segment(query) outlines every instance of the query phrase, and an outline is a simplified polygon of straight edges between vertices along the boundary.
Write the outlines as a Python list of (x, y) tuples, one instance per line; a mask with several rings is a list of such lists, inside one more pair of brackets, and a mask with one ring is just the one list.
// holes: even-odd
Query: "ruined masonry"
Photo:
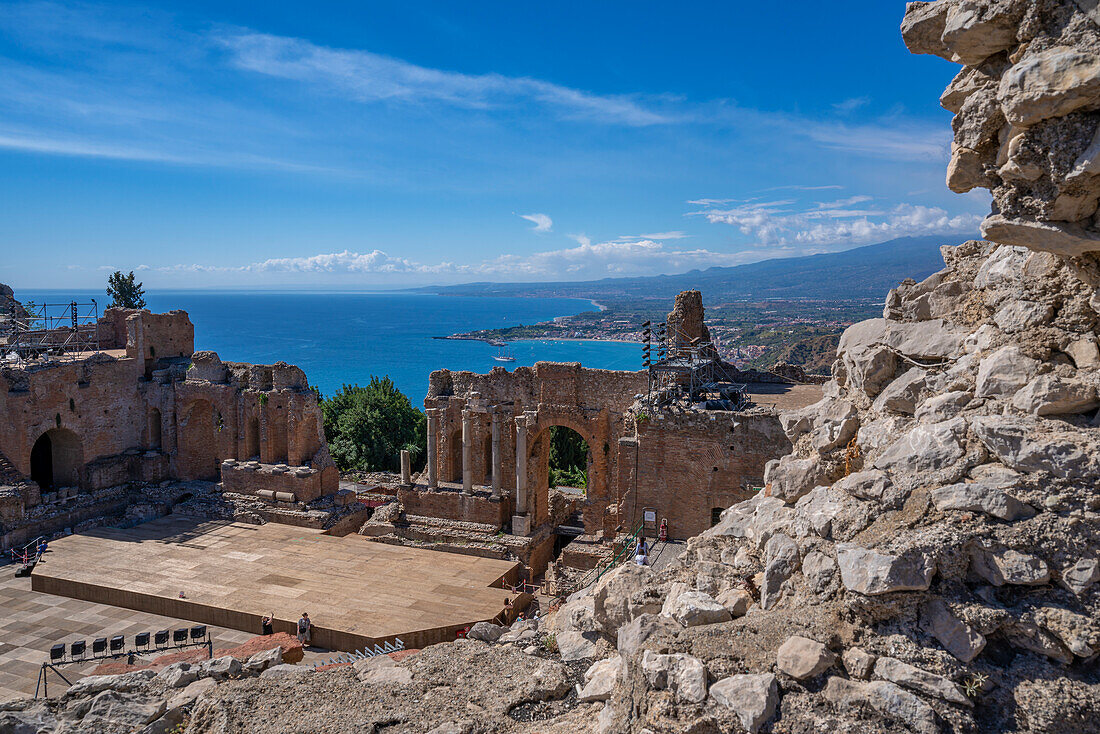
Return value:
[[(205, 485), (182, 486), (183, 480), (220, 481), (226, 493), (250, 497), (260, 505), (291, 507), (337, 492), (338, 476), (325, 444), (320, 406), (301, 369), (282, 363), (271, 366), (221, 362), (214, 352), (193, 352), (194, 329), (185, 311), (154, 314), (148, 311), (112, 308), (95, 324), (100, 352), (4, 362), (0, 374), (0, 486), (0, 548), (16, 547), (35, 537), (121, 513), (144, 503), (153, 515), (190, 498)], [(0, 285), (0, 294), (8, 299), (7, 313), (26, 316), (8, 288)]]

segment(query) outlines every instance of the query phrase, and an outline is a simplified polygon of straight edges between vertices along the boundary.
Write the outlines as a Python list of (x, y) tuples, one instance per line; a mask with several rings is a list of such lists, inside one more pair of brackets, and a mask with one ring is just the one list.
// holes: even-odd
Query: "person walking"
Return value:
[(303, 645), (308, 646), (311, 641), (311, 629), (312, 625), (307, 612), (303, 612), (301, 617), (298, 621), (297, 626), (297, 638)]
[(635, 559), (636, 565), (643, 566), (648, 565), (648, 547), (644, 538), (640, 536), (636, 548)]

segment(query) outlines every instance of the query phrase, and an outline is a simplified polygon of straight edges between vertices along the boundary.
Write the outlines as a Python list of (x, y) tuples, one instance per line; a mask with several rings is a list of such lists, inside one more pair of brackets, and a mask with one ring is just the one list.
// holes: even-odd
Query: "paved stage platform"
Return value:
[(308, 612), (314, 624), (313, 644), (330, 649), (349, 651), (400, 637), (408, 648), (454, 639), (456, 629), (500, 615), (509, 594), (500, 584), (518, 577), (519, 563), (372, 542), (359, 535), (331, 537), (319, 531), (273, 523), (256, 525), (170, 516), (127, 529), (100, 528), (51, 542), (48, 561), (35, 569), (31, 578), (33, 590), (255, 633), (259, 633), (261, 617), (274, 610), (276, 631), (292, 632), (301, 612)]

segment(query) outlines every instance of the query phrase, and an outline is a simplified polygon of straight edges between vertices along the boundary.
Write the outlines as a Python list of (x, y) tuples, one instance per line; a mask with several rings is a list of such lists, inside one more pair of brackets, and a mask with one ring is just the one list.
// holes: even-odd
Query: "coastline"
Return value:
[[(512, 343), (545, 341), (568, 342), (591, 342), (614, 343), (642, 345), (641, 341), (618, 339), (609, 339), (590, 337), (547, 337), (516, 339), (500, 338), (503, 342)], [(446, 336), (433, 336), (432, 339), (445, 340), (472, 341), (479, 341), (489, 344), (498, 338), (479, 337), (459, 334), (454, 334)]]

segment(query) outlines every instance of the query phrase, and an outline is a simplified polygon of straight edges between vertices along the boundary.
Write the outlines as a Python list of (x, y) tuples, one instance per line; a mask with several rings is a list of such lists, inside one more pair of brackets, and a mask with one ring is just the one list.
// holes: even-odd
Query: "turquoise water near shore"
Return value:
[[(492, 359), (497, 349), (483, 342), (432, 338), (473, 330), (535, 323), (595, 309), (590, 301), (580, 299), (443, 296), (415, 293), (351, 293), (212, 291), (152, 291), (146, 294), (147, 307), (154, 311), (187, 310), (195, 327), (197, 350), (215, 350), (223, 360), (263, 363), (282, 361), (300, 366), (323, 394), (330, 395), (344, 384), (366, 383), (372, 375), (388, 375), (417, 407), (422, 407), (430, 371), (442, 368), (486, 372), (498, 365), (510, 369), (542, 360), (580, 362), (587, 367), (607, 369), (641, 369), (640, 345), (608, 342), (540, 340), (510, 342), (508, 349), (517, 361), (503, 364)], [(102, 291), (66, 291), (20, 290), (15, 293), (20, 300), (52, 303), (95, 298), (102, 309), (109, 300)]]

